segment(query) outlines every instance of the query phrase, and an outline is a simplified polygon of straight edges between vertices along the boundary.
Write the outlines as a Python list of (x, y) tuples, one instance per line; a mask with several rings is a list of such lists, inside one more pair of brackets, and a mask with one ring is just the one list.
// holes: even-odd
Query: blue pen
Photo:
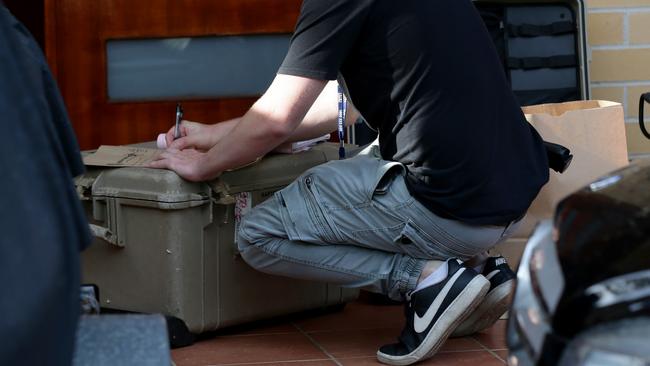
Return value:
[(343, 89), (339, 83), (338, 88), (338, 135), (340, 143), (339, 152), (339, 160), (345, 159), (344, 137), (345, 137), (344, 131), (346, 114), (347, 112), (347, 101), (343, 92)]

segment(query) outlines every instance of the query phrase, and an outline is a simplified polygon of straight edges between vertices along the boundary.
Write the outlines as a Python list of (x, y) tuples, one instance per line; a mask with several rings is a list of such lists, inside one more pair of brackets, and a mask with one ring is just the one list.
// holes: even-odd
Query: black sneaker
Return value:
[(448, 266), (448, 276), (444, 281), (410, 294), (408, 301), (405, 306), (406, 323), (397, 343), (383, 346), (377, 351), (377, 357), (380, 362), (392, 365), (408, 365), (428, 358), (434, 355), (451, 333), (481, 302), (489, 288), (489, 281), (470, 268), (465, 267), (461, 262), (455, 259), (451, 259), (446, 262)]
[(514, 272), (509, 267), (504, 257), (489, 257), (482, 273), (490, 282), (490, 288), (485, 298), (476, 310), (452, 333), (452, 337), (460, 337), (469, 335), (481, 331), (490, 327), (508, 310), (510, 303), (510, 295), (514, 287), (516, 276)]

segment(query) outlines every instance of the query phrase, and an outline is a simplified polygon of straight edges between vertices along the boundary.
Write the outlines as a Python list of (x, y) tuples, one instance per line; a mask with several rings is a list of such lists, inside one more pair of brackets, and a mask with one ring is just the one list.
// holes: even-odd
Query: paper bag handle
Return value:
[(646, 103), (650, 103), (650, 92), (646, 93), (645, 93), (640, 96), (639, 107), (639, 124), (642, 132), (645, 136), (646, 138), (650, 139), (650, 134), (646, 128), (645, 129), (644, 118), (644, 102)]

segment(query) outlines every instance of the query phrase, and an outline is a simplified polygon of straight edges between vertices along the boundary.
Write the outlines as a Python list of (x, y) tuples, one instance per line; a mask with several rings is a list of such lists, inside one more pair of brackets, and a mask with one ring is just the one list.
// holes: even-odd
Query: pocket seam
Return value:
[[(327, 214), (324, 206), (326, 206), (319, 197), (318, 189), (315, 184), (316, 179), (313, 174), (305, 176), (302, 180), (308, 196), (307, 201), (310, 208), (313, 212), (312, 220), (314, 220), (316, 225), (323, 226), (323, 227), (319, 229), (324, 238), (329, 242), (334, 243), (343, 243), (343, 238), (331, 221), (331, 217)], [(308, 178), (312, 183), (307, 183)], [(320, 222), (322, 219), (322, 225)], [(325, 232), (329, 230), (329, 233)]]
[[(409, 219), (406, 223), (402, 232), (405, 233), (406, 228), (410, 228), (413, 235), (419, 236), (420, 241), (424, 241), (423, 245), (424, 244), (429, 243), (429, 245), (436, 245), (441, 247), (442, 251), (449, 253), (453, 255), (467, 258), (468, 254), (460, 252), (459, 250), (452, 248), (448, 245), (444, 243), (440, 240), (435, 240), (427, 233), (419, 227), (416, 223)], [(433, 229), (445, 239), (449, 239), (450, 235), (447, 233), (443, 233), (441, 229), (434, 224)], [(426, 248), (420, 248), (431, 255), (438, 255), (441, 253), (435, 253), (427, 244)], [(416, 244), (418, 238), (409, 238)], [(452, 240), (453, 242), (457, 242), (459, 240)], [(408, 232), (406, 232), (406, 233), (408, 237)]]

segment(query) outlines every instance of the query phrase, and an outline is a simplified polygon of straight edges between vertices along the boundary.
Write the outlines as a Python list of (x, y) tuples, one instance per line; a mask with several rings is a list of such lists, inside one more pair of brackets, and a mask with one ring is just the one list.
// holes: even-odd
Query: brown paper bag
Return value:
[(535, 226), (540, 220), (552, 217), (557, 203), (569, 194), (585, 186), (603, 175), (628, 164), (628, 153), (625, 133), (624, 114), (621, 104), (613, 102), (591, 100), (552, 104), (547, 104), (525, 107), (523, 109), (527, 119), (537, 130), (544, 140), (563, 145), (570, 149), (574, 157), (570, 167), (562, 175), (550, 170), (550, 178), (532, 204), (523, 223), (515, 235), (519, 237), (526, 237), (530, 235)]

